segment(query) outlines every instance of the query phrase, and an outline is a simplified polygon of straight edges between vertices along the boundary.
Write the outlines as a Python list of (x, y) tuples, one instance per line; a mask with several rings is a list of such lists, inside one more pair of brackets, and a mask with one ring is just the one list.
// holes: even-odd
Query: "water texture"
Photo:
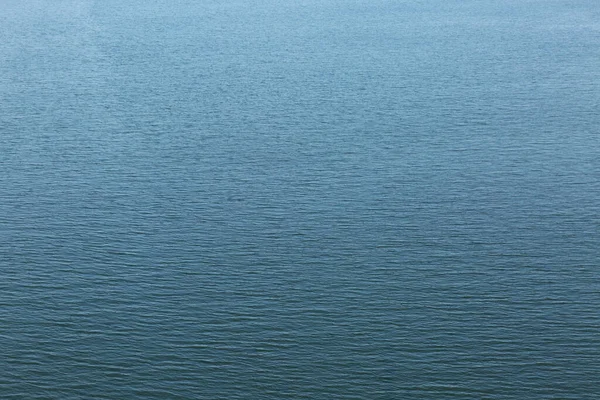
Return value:
[(250, 0), (101, 0), (1, 0), (0, 5), (0, 398), (9, 399), (599, 399), (600, 395), (600, 2), (588, 0), (369, 0)]

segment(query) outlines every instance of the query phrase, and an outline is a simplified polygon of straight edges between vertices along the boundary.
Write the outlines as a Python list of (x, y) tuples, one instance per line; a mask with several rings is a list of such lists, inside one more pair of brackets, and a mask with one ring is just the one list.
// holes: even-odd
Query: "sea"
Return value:
[(218, 399), (596, 400), (600, 398), (600, 1), (589, 0), (0, 0), (0, 398), (4, 400), (75, 399), (135, 400)]

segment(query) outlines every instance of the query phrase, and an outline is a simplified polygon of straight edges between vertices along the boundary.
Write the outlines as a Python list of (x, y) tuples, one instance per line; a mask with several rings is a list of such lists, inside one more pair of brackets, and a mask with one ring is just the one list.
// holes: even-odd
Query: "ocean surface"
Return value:
[(591, 0), (0, 0), (0, 399), (394, 399), (583, 400), (600, 398), (600, 2)]

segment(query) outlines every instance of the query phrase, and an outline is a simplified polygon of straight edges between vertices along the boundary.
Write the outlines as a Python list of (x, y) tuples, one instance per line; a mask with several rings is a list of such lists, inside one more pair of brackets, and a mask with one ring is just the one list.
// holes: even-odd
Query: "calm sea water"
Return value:
[(0, 398), (14, 399), (599, 399), (600, 389), (600, 3), (594, 0), (289, 0), (118, 0), (1, 0), (0, 5)]

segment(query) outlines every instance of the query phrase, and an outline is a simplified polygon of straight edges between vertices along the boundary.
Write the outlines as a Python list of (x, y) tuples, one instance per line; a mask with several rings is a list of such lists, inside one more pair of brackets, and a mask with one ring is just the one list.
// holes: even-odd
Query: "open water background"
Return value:
[(0, 398), (7, 399), (599, 399), (600, 390), (600, 2), (593, 0), (252, 0), (0, 0)]

